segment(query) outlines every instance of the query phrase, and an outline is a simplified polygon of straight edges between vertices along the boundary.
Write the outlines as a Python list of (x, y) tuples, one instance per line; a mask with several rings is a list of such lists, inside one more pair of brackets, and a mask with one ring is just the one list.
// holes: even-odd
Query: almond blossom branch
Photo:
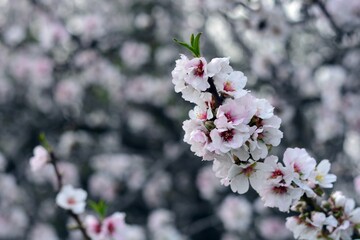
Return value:
[(34, 156), (30, 160), (31, 168), (35, 171), (41, 168), (48, 163), (51, 164), (54, 169), (57, 180), (58, 187), (56, 201), (59, 206), (67, 210), (68, 215), (77, 223), (77, 227), (81, 232), (85, 240), (91, 240), (85, 228), (82, 223), (78, 214), (84, 211), (85, 205), (85, 201), (87, 194), (84, 190), (80, 189), (75, 189), (69, 185), (64, 186), (63, 181), (62, 175), (58, 167), (57, 162), (58, 159), (55, 154), (51, 147), (48, 143), (46, 139), (44, 134), (40, 134), (40, 140), (43, 146), (37, 146), (34, 151)]
[[(62, 176), (57, 165), (57, 158), (54, 152), (52, 150), (49, 152), (50, 158), (50, 163), (53, 167), (55, 171), (55, 176), (56, 174), (58, 184), (58, 188), (57, 193), (61, 192), (62, 189), (64, 185), (63, 186), (63, 181)], [(85, 228), (78, 214), (76, 214), (70, 209), (71, 210), (67, 210), (68, 215), (69, 215), (74, 219), (78, 226), (78, 228), (81, 232), (85, 240), (91, 240), (91, 239), (87, 233)]]
[(121, 212), (116, 212), (107, 217), (107, 210), (108, 208), (105, 202), (101, 200), (98, 202), (90, 201), (89, 206), (97, 215), (90, 214), (85, 216), (83, 221), (80, 217), (80, 214), (84, 212), (86, 207), (87, 192), (84, 190), (79, 188), (77, 189), (70, 185), (64, 185), (62, 175), (57, 164), (58, 160), (52, 148), (47, 141), (44, 134), (41, 134), (39, 138), (42, 145), (34, 148), (34, 155), (30, 160), (31, 170), (36, 171), (49, 164), (55, 169), (55, 174), (59, 185), (56, 198), (56, 204), (60, 207), (66, 210), (67, 214), (76, 222), (76, 226), (72, 226), (69, 230), (80, 230), (84, 240), (101, 239), (126, 239), (134, 231), (134, 227), (125, 223), (125, 213)]
[(265, 99), (259, 99), (252, 95), (244, 89), (247, 79), (242, 72), (232, 70), (228, 58), (214, 58), (208, 63), (206, 59), (201, 56), (191, 59), (181, 54), (181, 59), (176, 61), (176, 66), (172, 73), (173, 81), (176, 92), (181, 92), (184, 99), (197, 105), (189, 113), (190, 119), (183, 122), (183, 128), (185, 132), (184, 141), (191, 145), (191, 151), (204, 160), (213, 161), (213, 170), (223, 185), (230, 187), (233, 192), (244, 194), (252, 187), (259, 195), (267, 207), (277, 208), (282, 212), (294, 211), (298, 215), (287, 218), (286, 226), (294, 233), (294, 237), (298, 239), (352, 239), (359, 234), (360, 224), (360, 208), (355, 208), (355, 200), (346, 198), (341, 192), (333, 192), (328, 199), (324, 199), (324, 188), (332, 188), (337, 178), (334, 174), (329, 173), (331, 165), (329, 161), (325, 159), (317, 163), (315, 159), (311, 157), (305, 149), (295, 148), (287, 148), (281, 161), (277, 156), (269, 155), (270, 149), (279, 145), (283, 136), (280, 129), (281, 119), (274, 114), (274, 107)]

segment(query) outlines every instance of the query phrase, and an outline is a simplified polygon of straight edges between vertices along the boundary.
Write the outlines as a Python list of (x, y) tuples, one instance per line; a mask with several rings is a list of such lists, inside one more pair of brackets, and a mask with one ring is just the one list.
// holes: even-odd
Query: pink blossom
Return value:
[(198, 174), (196, 179), (196, 183), (197, 187), (199, 190), (202, 198), (209, 200), (211, 200), (215, 195), (221, 188), (221, 186), (218, 180), (214, 174), (211, 167), (210, 166), (206, 166), (201, 169)]
[(232, 196), (228, 195), (223, 201), (220, 206), (218, 210), (218, 215), (222, 221), (224, 225), (225, 229), (230, 231), (245, 232), (249, 227), (251, 223), (252, 217), (252, 209), (251, 205), (245, 198), (241, 197)]
[(311, 173), (315, 170), (316, 162), (306, 151), (305, 149), (295, 148), (289, 148), (285, 151), (283, 160), (285, 165), (286, 166), (290, 166), (293, 168), (294, 172), (298, 174), (301, 179), (308, 179)]
[(104, 220), (102, 226), (102, 233), (103, 231), (105, 237), (110, 238), (116, 239), (117, 240), (121, 240), (125, 234), (124, 230), (126, 226), (125, 219), (125, 215), (124, 213), (116, 212)]
[(37, 171), (45, 166), (50, 160), (50, 156), (48, 152), (45, 148), (41, 146), (38, 146), (34, 148), (34, 155), (31, 159), (30, 157), (30, 164), (32, 171)]
[(247, 126), (244, 125), (240, 127), (242, 128), (226, 129), (221, 130), (215, 129), (214, 129), (210, 132), (211, 144), (209, 145), (209, 149), (216, 152), (216, 153), (221, 154), (229, 152), (231, 149), (235, 149), (240, 148), (249, 137), (249, 130)]
[(217, 119), (214, 122), (217, 128), (221, 129), (234, 128), (239, 125), (241, 124), (245, 124), (249, 123), (251, 118), (252, 118), (255, 113), (256, 109), (251, 107), (251, 105), (247, 105), (248, 101), (245, 101), (245, 98), (249, 98), (245, 96), (244, 101), (243, 99), (235, 100), (230, 99), (228, 100), (222, 105), (219, 108), (216, 115)]
[(259, 193), (261, 197), (261, 198), (264, 202), (264, 205), (268, 207), (275, 207), (279, 209), (280, 211), (285, 212), (289, 211), (290, 208), (293, 203), (300, 199), (300, 197), (304, 194), (303, 190), (297, 187), (294, 187), (290, 185), (284, 185), (280, 183), (268, 182), (261, 186)]
[(275, 217), (266, 217), (268, 218), (264, 218), (259, 222), (258, 226), (260, 231), (261, 236), (266, 239), (272, 240), (276, 240), (287, 239), (291, 234), (291, 232), (285, 230), (285, 222), (279, 218)]
[[(176, 66), (172, 73), (172, 81), (175, 86), (175, 92), (179, 93), (180, 92), (182, 93), (182, 97), (186, 100), (194, 103), (198, 103), (205, 94), (199, 94), (199, 90), (191, 84), (190, 85), (189, 81), (196, 85), (197, 82), (199, 86), (200, 84), (201, 89), (205, 88), (204, 90), (209, 87), (207, 80), (206, 73), (201, 71), (205, 71), (203, 64), (202, 69), (197, 70), (196, 64), (199, 64), (200, 60), (195, 60), (195, 67), (190, 67), (189, 64), (190, 60), (183, 54), (180, 59), (176, 60)], [(194, 75), (194, 71), (196, 74), (196, 70), (199, 76)]]
[(184, 139), (184, 141), (190, 144), (191, 146), (191, 151), (193, 151), (196, 155), (208, 160), (212, 160), (211, 154), (207, 149), (209, 148), (207, 147), (210, 142), (209, 133), (207, 129), (200, 122), (196, 120), (187, 120), (183, 122), (183, 128), (185, 132)]
[(88, 235), (94, 240), (100, 240), (104, 239), (104, 237), (102, 231), (102, 225), (100, 221), (95, 217), (92, 215), (88, 215), (85, 217), (84, 224), (85, 228)]
[(241, 97), (247, 94), (247, 91), (243, 89), (245, 87), (247, 80), (247, 78), (242, 72), (238, 71), (234, 71), (220, 78), (215, 78), (215, 84), (217, 88), (218, 91), (224, 93), (229, 96), (233, 97), (236, 99)]
[(209, 77), (212, 77), (216, 79), (221, 79), (225, 78), (228, 74), (232, 73), (233, 71), (232, 67), (229, 65), (230, 59), (228, 58), (213, 58), (208, 64), (207, 68), (209, 73)]
[(208, 82), (207, 63), (205, 59), (205, 58), (200, 57), (202, 58), (194, 58), (190, 60), (185, 64), (186, 72), (187, 73), (185, 76), (184, 81), (195, 89), (199, 91), (204, 91), (210, 87), (209, 83)]
[(213, 118), (213, 115), (211, 107), (207, 106), (205, 107), (199, 106), (195, 106), (193, 110), (190, 110), (189, 115), (191, 119), (195, 120), (204, 121), (209, 120)]

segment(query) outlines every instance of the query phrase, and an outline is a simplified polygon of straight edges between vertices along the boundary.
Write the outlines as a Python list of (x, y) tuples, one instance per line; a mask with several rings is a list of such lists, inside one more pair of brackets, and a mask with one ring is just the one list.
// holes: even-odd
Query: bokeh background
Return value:
[(241, 197), (222, 186), (212, 172), (211, 163), (202, 161), (190, 152), (190, 147), (183, 142), (182, 122), (187, 118), (192, 105), (182, 100), (180, 95), (174, 92), (171, 80), (171, 72), (180, 53), (187, 53), (173, 42), (173, 37), (187, 41), (191, 33), (202, 32), (202, 53), (209, 60), (214, 57), (230, 57), (233, 68), (244, 72), (248, 79), (247, 89), (257, 96), (269, 99), (282, 119), (283, 142), (272, 153), (281, 157), (286, 147), (304, 147), (318, 160), (326, 158), (332, 162), (332, 172), (339, 176), (335, 188), (360, 202), (360, 170), (360, 0), (232, 0), (16, 0), (0, 0), (0, 240), (24, 239), (35, 240), (82, 239), (78, 234), (67, 230), (68, 216), (54, 205), (55, 176), (51, 166), (33, 174), (29, 168), (29, 159), (38, 141), (39, 132), (44, 132), (59, 158), (65, 182), (86, 189), (93, 200), (104, 199), (110, 207), (110, 212), (122, 211), (127, 214), (126, 221), (136, 227), (133, 239), (178, 240), (293, 239), (283, 224), (286, 216), (264, 207), (253, 191)]

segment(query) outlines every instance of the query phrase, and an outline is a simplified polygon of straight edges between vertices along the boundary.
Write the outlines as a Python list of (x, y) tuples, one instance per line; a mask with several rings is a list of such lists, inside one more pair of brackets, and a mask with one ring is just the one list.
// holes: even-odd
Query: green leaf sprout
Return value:
[(196, 36), (193, 34), (191, 35), (190, 42), (190, 46), (188, 43), (179, 41), (180, 40), (174, 39), (175, 42), (188, 49), (195, 57), (199, 57), (201, 56), (200, 49), (200, 38), (202, 33), (198, 33)]
[(97, 202), (90, 200), (89, 203), (90, 208), (98, 214), (101, 220), (105, 219), (107, 212), (108, 207), (105, 202), (106, 201), (101, 200), (98, 202)]

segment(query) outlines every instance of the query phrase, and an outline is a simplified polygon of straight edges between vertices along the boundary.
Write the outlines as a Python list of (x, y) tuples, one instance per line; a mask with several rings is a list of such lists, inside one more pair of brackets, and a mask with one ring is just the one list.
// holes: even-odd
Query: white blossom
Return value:
[(237, 192), (240, 194), (246, 193), (247, 192), (249, 188), (249, 184), (256, 190), (259, 188), (262, 183), (263, 179), (262, 175), (257, 166), (257, 165), (256, 161), (255, 163), (251, 163), (244, 165), (238, 165), (232, 164), (234, 165), (230, 168), (228, 177), (230, 180), (230, 186), (233, 192)]
[(69, 210), (76, 214), (79, 214), (84, 212), (86, 205), (87, 192), (82, 189), (75, 189), (73, 186), (69, 185), (65, 185), (67, 186), (63, 186), (61, 190), (56, 197), (56, 201), (57, 205), (64, 209)]
[(335, 182), (337, 178), (336, 175), (332, 174), (329, 174), (331, 164), (330, 164), (329, 160), (322, 160), (317, 166), (315, 172), (314, 170), (310, 177), (310, 181), (312, 180), (314, 184), (318, 184), (320, 187), (327, 188), (331, 188), (333, 187), (333, 183)]

